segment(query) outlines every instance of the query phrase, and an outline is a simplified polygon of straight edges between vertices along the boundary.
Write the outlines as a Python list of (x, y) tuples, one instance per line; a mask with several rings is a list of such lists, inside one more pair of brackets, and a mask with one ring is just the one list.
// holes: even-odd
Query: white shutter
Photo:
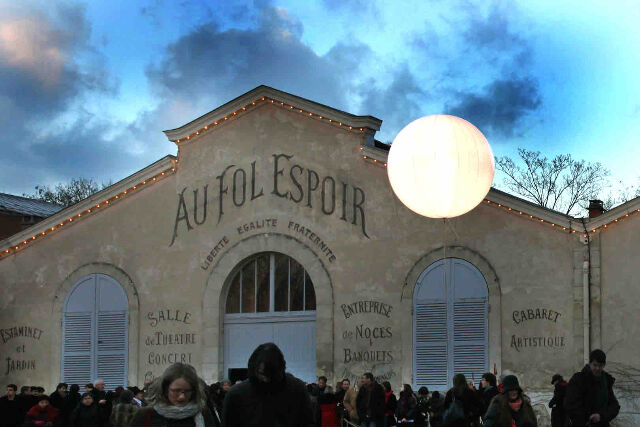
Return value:
[(106, 388), (111, 390), (118, 386), (127, 386), (127, 365), (126, 361), (127, 349), (127, 312), (99, 312), (97, 318), (97, 331), (98, 335), (97, 344), (97, 377), (104, 380)]
[(475, 299), (459, 300), (454, 302), (454, 329), (453, 344), (454, 374), (464, 374), (468, 380), (478, 380), (487, 369), (487, 298), (473, 298)]
[(414, 360), (414, 382), (418, 387), (425, 386), (432, 390), (445, 388), (447, 384), (448, 357), (447, 350), (447, 305), (446, 301), (439, 302), (435, 301), (430, 303), (415, 305)]
[(66, 383), (86, 384), (99, 378), (104, 380), (107, 389), (111, 390), (118, 386), (127, 386), (128, 358), (128, 304), (126, 294), (120, 285), (111, 277), (101, 274), (93, 274), (80, 279), (69, 293), (65, 303), (63, 323), (62, 378)]
[(63, 348), (62, 381), (69, 384), (78, 384), (83, 385), (92, 381), (92, 317), (93, 313), (89, 312), (77, 312), (73, 313), (65, 313), (63, 319)]

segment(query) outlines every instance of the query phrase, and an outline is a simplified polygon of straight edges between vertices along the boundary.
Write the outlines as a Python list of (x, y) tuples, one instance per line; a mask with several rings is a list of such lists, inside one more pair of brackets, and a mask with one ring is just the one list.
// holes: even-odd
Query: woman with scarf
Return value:
[(51, 405), (49, 396), (43, 394), (38, 397), (38, 401), (34, 406), (29, 409), (25, 417), (24, 427), (36, 426), (41, 427), (55, 427), (59, 425), (58, 414), (58, 410)]
[(91, 393), (83, 393), (81, 397), (80, 402), (72, 412), (69, 421), (70, 427), (99, 427), (103, 426), (103, 413), (95, 402)]
[(194, 368), (182, 363), (174, 363), (165, 370), (162, 376), (154, 380), (149, 389), (150, 407), (139, 410), (136, 414), (131, 425), (133, 427), (164, 427), (169, 425), (173, 427), (191, 426), (200, 427), (214, 427), (213, 417), (206, 404), (206, 394), (201, 381), (200, 381)]
[(401, 426), (408, 425), (415, 421), (415, 415), (417, 403), (416, 397), (410, 385), (408, 384), (403, 384), (403, 389), (400, 393), (400, 397), (397, 404), (396, 416)]
[(385, 396), (385, 406), (384, 427), (395, 426), (396, 424), (395, 413), (397, 406), (397, 399), (392, 389), (390, 382), (384, 380), (383, 385)]
[(491, 402), (487, 411), (484, 423), (484, 427), (536, 427), (538, 426), (536, 417), (529, 400), (523, 393), (516, 376), (512, 375), (507, 375), (503, 381), (503, 392), (495, 396)]

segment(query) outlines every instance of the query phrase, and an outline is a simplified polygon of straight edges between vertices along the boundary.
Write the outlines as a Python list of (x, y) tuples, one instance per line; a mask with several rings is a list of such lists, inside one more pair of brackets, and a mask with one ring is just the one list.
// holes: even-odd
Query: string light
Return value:
[[(49, 233), (43, 231), (35, 234), (21, 243), (23, 246), (38, 239), (73, 221), (73, 217), (66, 218), (66, 220), (48, 228)], [(126, 190), (124, 190), (120, 193), (113, 196), (95, 205), (95, 208), (105, 208), (113, 205), (113, 201), (120, 200), (126, 195), (137, 188), (136, 184)], [(140, 184), (151, 184), (157, 182), (162, 177), (169, 173), (175, 172), (175, 166), (152, 177), (151, 180), (145, 180)], [(13, 246), (0, 251), (0, 258), (6, 256), (19, 249), (19, 246)], [(93, 210), (90, 208), (83, 212), (90, 214)], [(81, 217), (83, 213), (77, 213), (75, 217)]]

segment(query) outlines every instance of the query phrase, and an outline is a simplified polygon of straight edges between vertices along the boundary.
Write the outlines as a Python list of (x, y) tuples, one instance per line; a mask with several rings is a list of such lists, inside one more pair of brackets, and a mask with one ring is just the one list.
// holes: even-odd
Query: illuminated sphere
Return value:
[(489, 144), (484, 136), (474, 125), (458, 117), (447, 115), (433, 115), (420, 118), (410, 123), (400, 131), (392, 143), (388, 157), (387, 170), (391, 186), (401, 202), (414, 212), (430, 218), (449, 218), (461, 215), (471, 210), (483, 201), (491, 186), (495, 171), (494, 158)]

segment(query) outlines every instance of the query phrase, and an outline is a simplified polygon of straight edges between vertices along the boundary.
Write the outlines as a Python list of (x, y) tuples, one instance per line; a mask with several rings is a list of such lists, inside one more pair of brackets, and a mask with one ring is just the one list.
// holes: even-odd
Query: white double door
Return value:
[(258, 345), (272, 341), (281, 349), (285, 358), (287, 371), (305, 382), (316, 382), (316, 335), (315, 312), (307, 312), (303, 314), (295, 315), (290, 312), (280, 316), (271, 312), (267, 315), (257, 314), (225, 314), (224, 339), (224, 375), (228, 378), (230, 369), (241, 368), (247, 368), (249, 358)]

